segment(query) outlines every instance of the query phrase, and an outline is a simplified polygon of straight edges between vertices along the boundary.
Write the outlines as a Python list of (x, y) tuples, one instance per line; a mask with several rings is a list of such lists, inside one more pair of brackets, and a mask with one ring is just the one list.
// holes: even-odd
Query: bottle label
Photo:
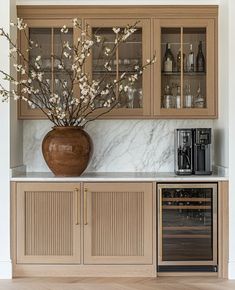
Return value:
[(169, 59), (167, 59), (164, 63), (164, 71), (167, 72), (172, 72), (172, 61)]
[(193, 54), (189, 54), (188, 59), (188, 70), (190, 71), (194, 71), (194, 58)]

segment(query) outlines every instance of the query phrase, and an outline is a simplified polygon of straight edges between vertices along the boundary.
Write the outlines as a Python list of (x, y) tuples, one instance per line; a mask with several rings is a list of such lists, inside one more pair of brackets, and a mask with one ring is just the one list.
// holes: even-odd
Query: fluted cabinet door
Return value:
[(152, 209), (153, 205), (152, 200), (153, 196), (151, 183), (86, 183), (84, 187), (84, 264), (152, 264), (152, 250), (153, 246), (152, 241)]
[(69, 183), (17, 183), (17, 263), (59, 263), (63, 264), (70, 263), (80, 263), (80, 185)]

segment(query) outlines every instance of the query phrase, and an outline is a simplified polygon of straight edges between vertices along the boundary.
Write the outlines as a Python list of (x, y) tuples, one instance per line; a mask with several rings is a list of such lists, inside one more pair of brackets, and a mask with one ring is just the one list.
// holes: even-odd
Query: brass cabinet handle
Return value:
[(86, 187), (84, 190), (84, 225), (87, 225), (88, 224), (87, 217), (87, 193), (88, 191)]
[(76, 197), (77, 201), (76, 210), (76, 225), (79, 225), (80, 223), (80, 192), (79, 188), (75, 188)]

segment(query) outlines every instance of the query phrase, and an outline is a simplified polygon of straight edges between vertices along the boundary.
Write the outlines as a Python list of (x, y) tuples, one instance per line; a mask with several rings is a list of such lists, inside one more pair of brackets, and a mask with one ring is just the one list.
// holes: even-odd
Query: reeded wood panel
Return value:
[(75, 184), (33, 183), (24, 183), (17, 186), (17, 235), (18, 240), (17, 249), (17, 262), (23, 262), (40, 263), (65, 262), (74, 261), (78, 259), (80, 247), (80, 226), (73, 221), (79, 221), (78, 215), (81, 211), (76, 207), (79, 205), (80, 193)]
[(113, 183), (105, 184), (101, 184), (85, 184), (84, 187), (84, 242), (84, 264), (94, 263), (99, 264), (152, 264), (152, 184), (126, 183), (121, 184)]
[(73, 202), (73, 192), (69, 191), (62, 192), (46, 191), (45, 192), (39, 191), (25, 191), (25, 255), (47, 255), (51, 256), (56, 255), (60, 256), (67, 255), (71, 256), (73, 252), (73, 212), (72, 208)]
[(144, 192), (92, 192), (92, 224), (93, 228), (92, 235), (92, 256), (144, 256), (144, 238), (143, 234), (144, 228)]

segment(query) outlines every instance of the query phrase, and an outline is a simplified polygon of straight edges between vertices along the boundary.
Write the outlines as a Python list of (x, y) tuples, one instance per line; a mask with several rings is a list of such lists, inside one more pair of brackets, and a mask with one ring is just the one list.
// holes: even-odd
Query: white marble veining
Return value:
[[(87, 126), (86, 130), (92, 138), (94, 146), (94, 150), (92, 158), (86, 172), (174, 172), (174, 128), (209, 127), (213, 128), (213, 120), (100, 120), (91, 123)], [(41, 152), (41, 147), (42, 139), (52, 126), (50, 122), (45, 120), (35, 121), (24, 121), (24, 163), (27, 167), (27, 171), (32, 172), (45, 172), (49, 171)]]

